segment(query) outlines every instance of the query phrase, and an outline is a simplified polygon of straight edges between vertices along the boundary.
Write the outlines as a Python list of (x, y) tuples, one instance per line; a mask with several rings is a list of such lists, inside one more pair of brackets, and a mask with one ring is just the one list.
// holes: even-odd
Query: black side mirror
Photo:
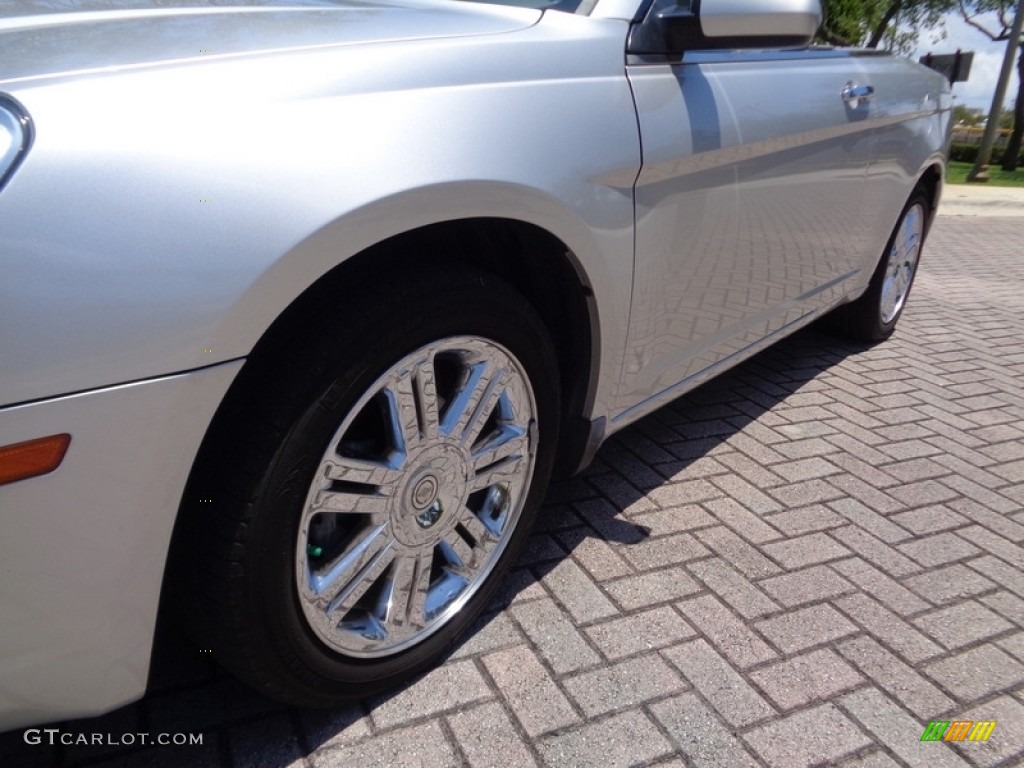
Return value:
[(803, 47), (810, 43), (821, 22), (820, 0), (654, 0), (642, 21), (633, 24), (628, 40), (627, 54), (679, 54), (688, 50)]

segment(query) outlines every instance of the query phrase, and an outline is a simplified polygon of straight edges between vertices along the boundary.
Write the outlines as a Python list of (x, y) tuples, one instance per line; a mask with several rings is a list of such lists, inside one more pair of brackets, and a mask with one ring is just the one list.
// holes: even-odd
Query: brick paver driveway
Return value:
[[(478, 631), (440, 668), (392, 696), (336, 713), (285, 710), (227, 679), (202, 655), (161, 633), (149, 697), (110, 716), (60, 725), (68, 735), (203, 732), (202, 747), (26, 746), (21, 730), (0, 737), (0, 765), (346, 766), (407, 765), (584, 766), (671, 765), (766, 766), (981, 766), (1018, 764), (1024, 755), (1024, 312), (1024, 220), (945, 217), (934, 228), (914, 295), (896, 337), (875, 348), (843, 345), (815, 331), (802, 333), (647, 419), (607, 444), (585, 476), (553, 489), (531, 551)], [(919, 741), (929, 720), (997, 720), (989, 742), (957, 745)]]

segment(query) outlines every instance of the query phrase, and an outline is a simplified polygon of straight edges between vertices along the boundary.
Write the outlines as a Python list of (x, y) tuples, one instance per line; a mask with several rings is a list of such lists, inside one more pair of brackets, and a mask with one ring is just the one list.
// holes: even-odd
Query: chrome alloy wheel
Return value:
[(536, 441), (536, 406), (533, 391), (520, 363), (502, 346), (481, 338), (463, 336), (444, 339), (420, 348), (397, 362), (371, 385), (345, 417), (319, 464), (300, 519), (296, 548), (296, 585), (305, 620), (320, 641), (344, 655), (369, 658), (388, 656), (409, 648), (439, 629), (460, 610), (489, 576), (515, 530), (534, 472)]
[(925, 213), (923, 206), (917, 202), (906, 211), (894, 238), (889, 252), (882, 285), (879, 308), (881, 323), (888, 324), (898, 315), (903, 306), (916, 270), (923, 239)]

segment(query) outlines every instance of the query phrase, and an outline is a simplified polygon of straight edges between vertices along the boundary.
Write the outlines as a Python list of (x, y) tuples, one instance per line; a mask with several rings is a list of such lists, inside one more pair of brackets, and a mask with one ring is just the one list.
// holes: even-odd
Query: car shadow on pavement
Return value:
[[(610, 438), (585, 473), (552, 485), (527, 549), (494, 600), (466, 638), (452, 650), (446, 664), (487, 649), (487, 633), (494, 633), (507, 609), (539, 589), (567, 610), (574, 580), (560, 577), (560, 569), (589, 563), (584, 551), (597, 540), (625, 553), (646, 540), (651, 530), (642, 523), (645, 513), (671, 514), (687, 504), (687, 499), (650, 501), (660, 486), (689, 472), (699, 475), (700, 466), (724, 443), (742, 440), (741, 433), (777, 405), (814, 382), (825, 371), (867, 346), (842, 342), (812, 326), (780, 342)], [(0, 766), (204, 766), (256, 765), (281, 768), (321, 748), (350, 743), (369, 733), (368, 717), (397, 697), (408, 696), (423, 676), (382, 697), (336, 711), (308, 711), (289, 708), (238, 683), (161, 618), (157, 630), (146, 697), (103, 716), (41, 726), (34, 732), (21, 728), (0, 735)], [(201, 746), (140, 745), (139, 733), (155, 738), (157, 734), (202, 734)], [(84, 736), (93, 740), (98, 733), (110, 743), (61, 745), (58, 740)], [(41, 729), (59, 729), (52, 736)], [(134, 743), (124, 743), (134, 733)]]

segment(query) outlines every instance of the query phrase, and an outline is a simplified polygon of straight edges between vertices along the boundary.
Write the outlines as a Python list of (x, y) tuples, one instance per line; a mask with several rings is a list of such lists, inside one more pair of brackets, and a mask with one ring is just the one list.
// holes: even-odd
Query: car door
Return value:
[(855, 58), (832, 50), (702, 52), (685, 50), (669, 56), (631, 56), (626, 71), (633, 90), (642, 139), (643, 165), (636, 184), (636, 269), (626, 363), (620, 387), (624, 419), (674, 391), (683, 389), (742, 357), (762, 341), (835, 301), (856, 271), (866, 235), (862, 218), (864, 180), (870, 158), (870, 142), (861, 104), (844, 100), (844, 89), (859, 82), (860, 66)]
[(872, 127), (872, 160), (866, 183), (864, 219), (873, 223), (872, 234), (865, 257), (869, 268), (874, 266), (923, 168), (934, 155), (948, 146), (952, 102), (948, 83), (943, 76), (904, 58), (863, 53), (859, 60), (864, 70), (863, 82), (874, 90), (865, 108)]

